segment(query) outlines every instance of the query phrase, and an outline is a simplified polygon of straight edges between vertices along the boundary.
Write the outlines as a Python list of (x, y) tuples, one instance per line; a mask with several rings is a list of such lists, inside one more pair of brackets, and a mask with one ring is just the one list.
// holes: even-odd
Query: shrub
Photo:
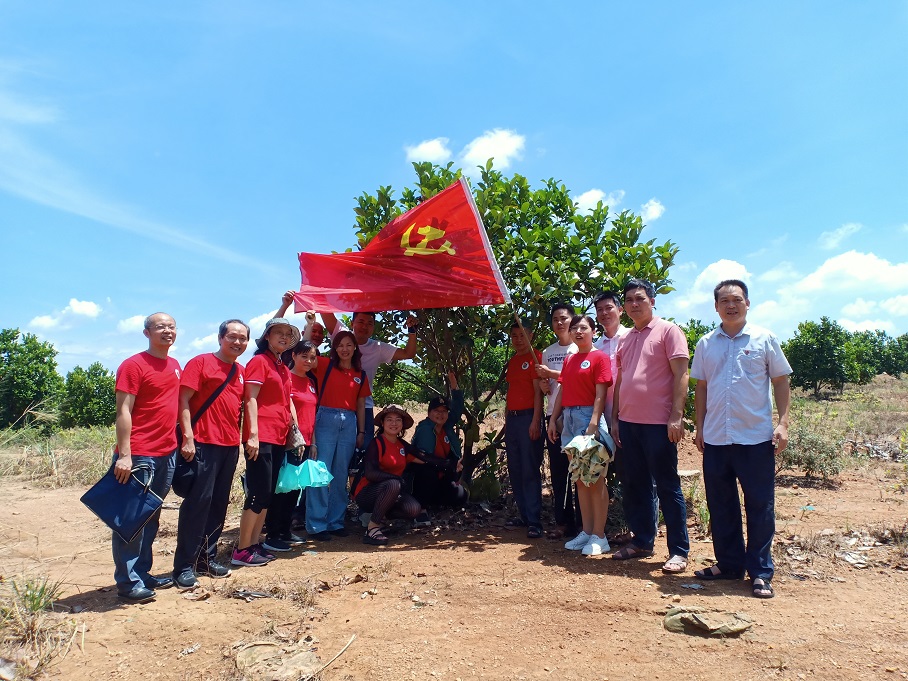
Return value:
[(791, 414), (791, 424), (789, 430), (789, 442), (787, 448), (776, 457), (776, 473), (786, 470), (803, 471), (809, 478), (818, 476), (825, 480), (837, 476), (844, 467), (844, 458), (842, 451), (845, 435), (830, 428), (824, 413), (815, 412), (811, 413), (804, 410), (796, 400), (792, 405)]

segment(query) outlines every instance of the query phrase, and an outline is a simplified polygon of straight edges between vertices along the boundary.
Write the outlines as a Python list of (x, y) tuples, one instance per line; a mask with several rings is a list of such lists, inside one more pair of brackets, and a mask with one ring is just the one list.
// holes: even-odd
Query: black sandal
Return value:
[(743, 575), (742, 573), (724, 572), (719, 569), (717, 565), (713, 565), (709, 567), (701, 570), (694, 571), (694, 576), (699, 579), (706, 581), (715, 580), (738, 580), (742, 579)]
[(387, 544), (388, 540), (387, 536), (384, 535), (381, 527), (375, 527), (367, 530), (365, 533), (362, 540), (364, 544), (374, 545), (378, 546)]
[(530, 525), (527, 533), (527, 537), (531, 539), (536, 539), (542, 537), (542, 528), (534, 525)]
[(769, 580), (760, 577), (752, 579), (752, 595), (756, 598), (765, 599), (774, 598), (774, 590)]

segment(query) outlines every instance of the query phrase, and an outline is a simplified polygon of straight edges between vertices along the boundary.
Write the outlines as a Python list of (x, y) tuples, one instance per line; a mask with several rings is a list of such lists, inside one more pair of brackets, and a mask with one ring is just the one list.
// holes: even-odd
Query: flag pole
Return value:
[(513, 316), (523, 335), (529, 349), (529, 353), (531, 356), (535, 367), (538, 367), (540, 364), (538, 360), (529, 335), (522, 323), (522, 321), (517, 313), (512, 301), (510, 302)]

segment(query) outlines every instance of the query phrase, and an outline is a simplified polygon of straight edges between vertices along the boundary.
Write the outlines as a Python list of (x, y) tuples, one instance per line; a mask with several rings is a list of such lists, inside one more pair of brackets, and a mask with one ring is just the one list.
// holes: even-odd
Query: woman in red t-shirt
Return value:
[[(571, 337), (579, 352), (566, 356), (558, 382), (563, 386), (556, 398), (548, 428), (549, 440), (554, 441), (558, 438), (557, 421), (563, 412), (562, 445), (566, 446), (578, 435), (592, 435), (603, 445), (607, 440), (607, 426), (603, 412), (608, 387), (612, 382), (609, 356), (593, 346), (594, 321), (588, 315), (574, 315), (570, 325)], [(599, 555), (610, 550), (605, 533), (609, 499), (605, 481), (609, 454), (586, 451), (572, 457), (569, 466), (572, 481), (576, 483), (584, 529), (564, 546), (570, 550), (581, 550), (584, 555)]]
[(353, 334), (348, 331), (340, 331), (333, 335), (329, 362), (325, 365), (324, 373), (319, 372), (320, 382), (314, 434), (318, 460), (324, 462), (333, 478), (328, 487), (314, 487), (306, 490), (306, 528), (310, 537), (319, 541), (330, 540), (332, 536), (345, 536), (349, 534), (344, 525), (344, 517), (349, 500), (346, 487), (349, 467), (355, 448), (362, 446), (365, 426), (365, 398), (371, 394), (368, 379), (361, 366), (361, 354)]
[[(319, 358), (317, 347), (314, 341), (302, 340), (284, 354), (283, 358), (291, 373), (291, 399), (295, 408), (301, 433), (307, 444), (302, 452), (298, 452), (300, 459), (310, 458), (313, 454), (312, 446), (318, 397), (318, 381), (316, 373)], [(296, 503), (290, 519), (294, 528), (304, 526), (305, 512), (305, 499), (306, 491), (304, 488), (297, 498), (297, 493), (290, 493)], [(290, 532), (291, 538), (295, 536)]]
[(281, 354), (300, 341), (300, 331), (284, 319), (275, 317), (267, 322), (263, 334), (256, 342), (258, 349), (246, 366), (244, 389), (244, 448), (246, 459), (246, 496), (240, 522), (239, 538), (231, 560), (232, 565), (245, 566), (260, 566), (273, 559), (272, 550), (288, 551), (291, 547), (273, 537), (274, 542), (259, 543), (267, 512), (273, 500), (277, 477), (283, 458), (287, 436), (291, 423), (297, 422), (290, 396), (290, 372), (281, 360)]
[(417, 456), (416, 449), (402, 439), (404, 432), (414, 424), (413, 419), (402, 406), (388, 405), (374, 417), (379, 430), (365, 453), (363, 476), (352, 493), (361, 511), (372, 514), (362, 542), (373, 546), (386, 544), (388, 540), (381, 530), (388, 513), (394, 513), (396, 517), (415, 519), (423, 510), (418, 500), (403, 491), (403, 474), (409, 457)]

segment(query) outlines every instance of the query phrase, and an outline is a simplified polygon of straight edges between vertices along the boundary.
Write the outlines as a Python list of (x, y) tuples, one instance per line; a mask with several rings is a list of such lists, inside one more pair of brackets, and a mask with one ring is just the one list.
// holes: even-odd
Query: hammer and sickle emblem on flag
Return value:
[(443, 253), (456, 254), (454, 249), (450, 241), (446, 240), (438, 247), (430, 247), (428, 242), (445, 237), (445, 230), (436, 228), (427, 225), (416, 229), (417, 233), (423, 237), (415, 246), (410, 241), (411, 234), (415, 226), (415, 223), (408, 227), (402, 236), (400, 245), (404, 250), (405, 256), (424, 255), (431, 255)]

